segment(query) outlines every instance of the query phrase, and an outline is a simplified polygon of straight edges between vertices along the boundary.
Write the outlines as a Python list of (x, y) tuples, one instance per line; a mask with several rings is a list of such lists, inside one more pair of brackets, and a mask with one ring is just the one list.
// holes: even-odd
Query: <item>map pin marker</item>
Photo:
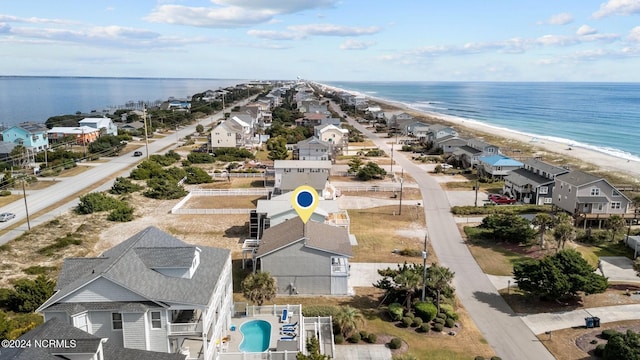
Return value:
[(309, 186), (304, 185), (298, 187), (294, 190), (292, 195), (291, 200), (292, 205), (305, 225), (317, 207), (319, 199), (316, 190)]

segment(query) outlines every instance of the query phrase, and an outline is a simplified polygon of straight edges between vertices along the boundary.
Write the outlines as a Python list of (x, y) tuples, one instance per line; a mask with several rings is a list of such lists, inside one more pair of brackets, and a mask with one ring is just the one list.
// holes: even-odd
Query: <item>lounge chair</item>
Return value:
[(295, 332), (287, 331), (281, 331), (280, 335), (281, 334), (283, 336), (290, 337), (294, 337), (296, 336)]
[(282, 310), (282, 313), (280, 318), (280, 322), (285, 323), (283, 322), (288, 322), (289, 317), (288, 312), (288, 311), (286, 308)]
[(295, 328), (297, 326), (298, 322), (296, 321), (295, 323), (291, 324), (284, 324), (283, 323), (282, 328)]
[(290, 340), (294, 340), (297, 335), (296, 334), (292, 334), (294, 335), (292, 336), (281, 337), (280, 340), (286, 340), (284, 341)]

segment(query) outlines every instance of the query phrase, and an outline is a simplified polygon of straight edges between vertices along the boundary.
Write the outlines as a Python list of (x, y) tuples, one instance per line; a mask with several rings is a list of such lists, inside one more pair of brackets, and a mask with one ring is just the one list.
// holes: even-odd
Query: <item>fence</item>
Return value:
[(269, 190), (264, 188), (246, 188), (244, 189), (195, 189), (191, 190), (192, 196), (229, 196), (250, 195), (254, 195), (269, 196)]
[(343, 193), (346, 192), (400, 192), (400, 185), (385, 185), (381, 186), (375, 185), (341, 185), (335, 187)]
[(228, 173), (224, 172), (222, 173), (210, 173), (211, 177), (216, 178), (227, 178), (231, 177), (238, 178), (264, 178), (266, 174), (261, 172), (257, 173)]
[(194, 196), (251, 196), (255, 195), (260, 196), (265, 196), (269, 197), (270, 193), (269, 189), (259, 188), (248, 188), (244, 189), (192, 189), (187, 196), (175, 205), (171, 210), (171, 214), (205, 214), (209, 215), (224, 214), (249, 214), (252, 209), (243, 208), (237, 209), (187, 209), (181, 208)]

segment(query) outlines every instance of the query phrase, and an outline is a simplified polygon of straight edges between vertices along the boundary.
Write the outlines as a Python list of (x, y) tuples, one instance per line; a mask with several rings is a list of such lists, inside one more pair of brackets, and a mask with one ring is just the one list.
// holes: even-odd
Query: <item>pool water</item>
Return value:
[(269, 322), (262, 320), (252, 320), (243, 324), (240, 328), (240, 330), (243, 335), (243, 340), (239, 347), (240, 352), (264, 352), (270, 347), (271, 325)]

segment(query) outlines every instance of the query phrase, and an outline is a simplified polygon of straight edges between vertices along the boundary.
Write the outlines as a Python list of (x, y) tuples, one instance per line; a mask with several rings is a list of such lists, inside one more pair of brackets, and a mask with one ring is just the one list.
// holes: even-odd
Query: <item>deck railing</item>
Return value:
[(193, 335), (202, 333), (202, 322), (196, 323), (168, 323), (168, 335)]

